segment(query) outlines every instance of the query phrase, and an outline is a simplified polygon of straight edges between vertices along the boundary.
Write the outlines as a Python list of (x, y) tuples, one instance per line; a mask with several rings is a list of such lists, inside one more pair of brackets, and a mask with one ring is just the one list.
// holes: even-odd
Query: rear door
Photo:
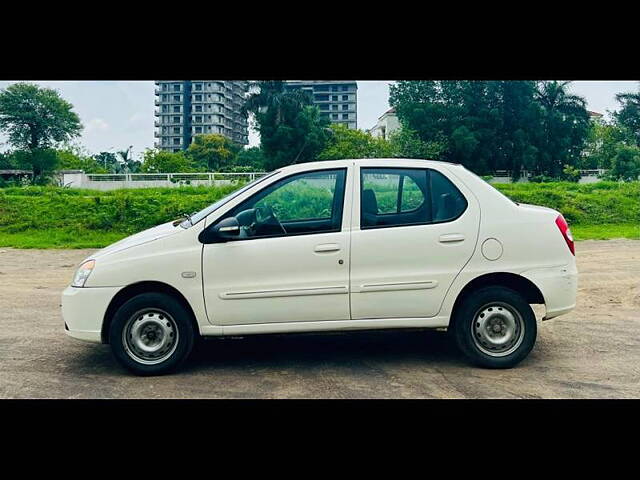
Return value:
[(437, 315), (446, 293), (454, 279), (471, 257), (476, 244), (480, 217), (479, 206), (474, 196), (460, 181), (444, 168), (424, 168), (406, 167), (392, 168), (358, 166), (356, 171), (351, 250), (350, 300), (352, 319), (431, 317)]

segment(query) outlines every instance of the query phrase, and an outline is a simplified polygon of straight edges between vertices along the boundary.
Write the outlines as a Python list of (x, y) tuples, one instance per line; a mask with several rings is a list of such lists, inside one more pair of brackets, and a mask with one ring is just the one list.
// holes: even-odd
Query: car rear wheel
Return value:
[(493, 286), (480, 289), (466, 296), (455, 313), (453, 331), (458, 347), (476, 365), (489, 368), (509, 368), (514, 366), (525, 358), (534, 346), (537, 334), (537, 328), (535, 316), (530, 306), (519, 293), (506, 287)]
[(172, 297), (161, 293), (144, 293), (134, 297), (122, 305), (115, 314), (109, 330), (109, 342), (116, 359), (126, 368), (139, 375), (158, 375), (170, 372), (179, 366), (188, 356), (193, 346), (195, 334), (190, 314), (182, 304)]

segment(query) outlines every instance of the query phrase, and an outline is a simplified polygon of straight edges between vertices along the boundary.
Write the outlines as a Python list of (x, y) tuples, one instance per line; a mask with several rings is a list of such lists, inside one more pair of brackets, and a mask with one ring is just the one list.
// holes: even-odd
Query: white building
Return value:
[(368, 131), (372, 136), (385, 139), (389, 139), (389, 136), (401, 128), (398, 118), (396, 114), (395, 108), (391, 108), (382, 115), (379, 118), (375, 126)]

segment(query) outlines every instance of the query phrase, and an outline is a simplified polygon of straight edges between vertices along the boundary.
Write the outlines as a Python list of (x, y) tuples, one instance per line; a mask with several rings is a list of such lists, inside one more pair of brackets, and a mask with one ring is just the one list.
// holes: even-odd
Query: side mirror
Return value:
[(209, 244), (210, 243), (224, 242), (230, 240), (236, 239), (240, 233), (240, 226), (238, 220), (234, 217), (229, 217), (207, 228), (201, 232), (198, 238), (201, 243)]

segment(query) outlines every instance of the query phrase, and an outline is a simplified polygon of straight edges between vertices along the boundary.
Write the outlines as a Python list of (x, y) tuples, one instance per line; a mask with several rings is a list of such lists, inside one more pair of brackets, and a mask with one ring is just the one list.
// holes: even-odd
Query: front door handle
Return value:
[(460, 242), (464, 240), (465, 236), (462, 234), (444, 234), (439, 237), (439, 242), (444, 243)]
[(333, 243), (329, 243), (327, 244), (323, 244), (317, 245), (314, 249), (314, 251), (320, 253), (335, 252), (341, 250), (340, 245)]

